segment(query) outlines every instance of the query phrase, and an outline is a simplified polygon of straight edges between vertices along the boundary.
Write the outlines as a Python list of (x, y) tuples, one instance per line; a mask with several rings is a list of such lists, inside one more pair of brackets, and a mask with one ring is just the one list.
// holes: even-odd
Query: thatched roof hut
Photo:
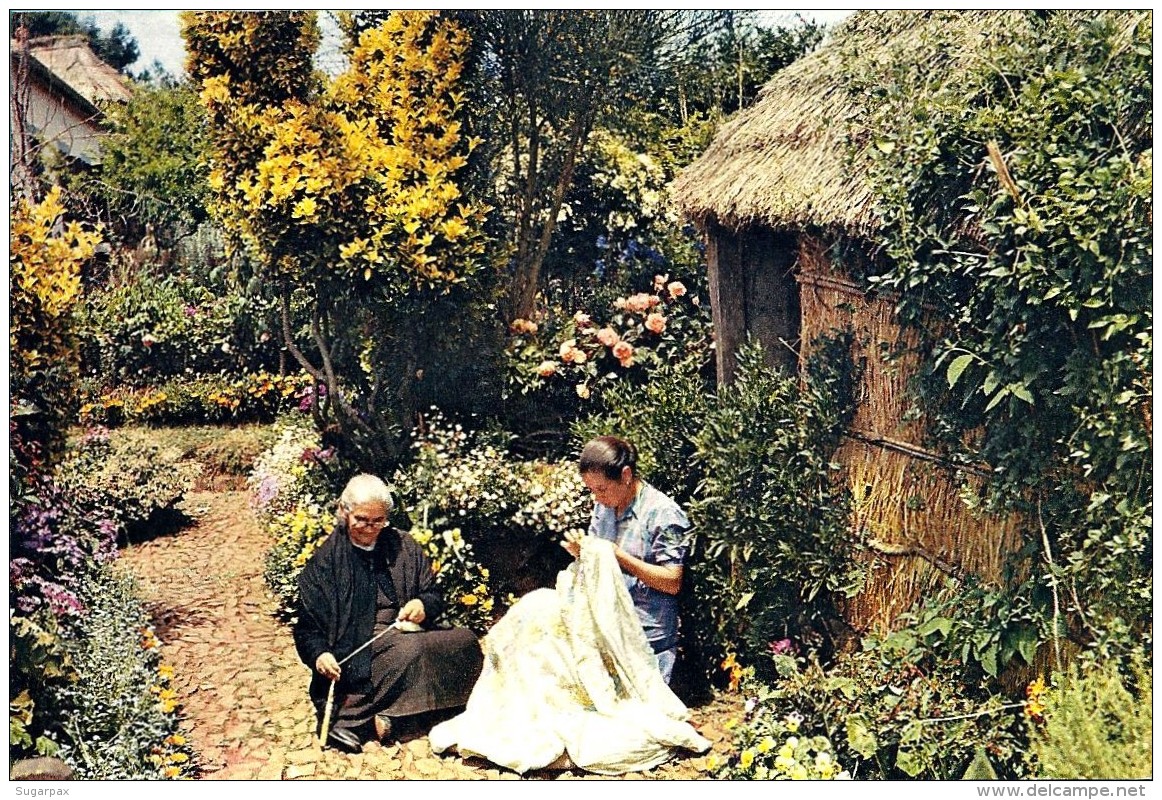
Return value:
[(760, 93), (755, 104), (725, 123), (706, 152), (679, 177), (674, 186), (675, 200), (687, 215), (703, 225), (714, 224), (736, 229), (762, 224), (774, 228), (816, 228), (867, 237), (878, 228), (872, 195), (866, 180), (867, 165), (858, 154), (869, 145), (863, 124), (868, 97), (860, 82), (885, 72), (888, 65), (902, 58), (924, 65), (929, 75), (961, 71), (969, 60), (978, 57), (982, 43), (1001, 32), (1010, 34), (1034, 23), (1032, 11), (860, 11), (843, 21), (819, 49), (778, 72)]
[(761, 341), (769, 361), (796, 371), (819, 338), (846, 327), (855, 330), (852, 358), (862, 367), (859, 404), (844, 444), (836, 455), (855, 503), (854, 525), (879, 549), (869, 587), (846, 607), (848, 619), (860, 629), (883, 627), (952, 574), (974, 573), (987, 581), (1003, 581), (1005, 555), (1020, 546), (1022, 522), (1015, 518), (978, 516), (961, 501), (961, 488), (987, 479), (985, 473), (953, 465), (925, 446), (925, 420), (913, 410), (907, 384), (917, 368), (916, 356), (907, 354), (917, 338), (896, 320), (893, 299), (870, 294), (853, 276), (852, 266), (873, 257), (879, 224), (870, 184), (867, 148), (875, 146), (866, 124), (875, 92), (900, 79), (921, 81), (958, 72), (982, 54), (982, 45), (1039, 24), (1033, 11), (857, 11), (819, 49), (780, 72), (764, 87), (755, 105), (724, 124), (706, 153), (682, 174), (674, 187), (677, 203), (702, 231), (706, 239), (720, 383), (731, 381), (738, 347), (750, 336)]

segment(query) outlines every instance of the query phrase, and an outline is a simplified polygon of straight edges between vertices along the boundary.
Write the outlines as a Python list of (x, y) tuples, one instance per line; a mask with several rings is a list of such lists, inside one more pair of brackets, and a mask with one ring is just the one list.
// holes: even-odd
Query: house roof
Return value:
[[(132, 91), (126, 78), (96, 56), (83, 35), (72, 36), (40, 37), (29, 40), (28, 44), (29, 54), (37, 65), (53, 79), (66, 87), (96, 109), (109, 101), (128, 101), (132, 96)], [(13, 40), (11, 45), (14, 58), (18, 52), (19, 44)]]
[[(912, 76), (934, 87), (942, 76), (959, 74), (995, 36), (1010, 36), (1036, 23), (1035, 12), (1016, 10), (992, 11), (859, 11), (840, 24), (819, 49), (778, 72), (763, 88), (754, 105), (724, 123), (706, 152), (680, 174), (674, 185), (674, 200), (688, 216), (701, 223), (711, 220), (735, 229), (757, 224), (780, 228), (816, 227), (867, 236), (879, 228), (868, 178), (870, 138), (866, 121), (873, 96), (859, 83), (870, 76), (886, 76), (890, 64), (906, 62), (913, 66)], [(1092, 15), (1097, 12), (1060, 12)]]

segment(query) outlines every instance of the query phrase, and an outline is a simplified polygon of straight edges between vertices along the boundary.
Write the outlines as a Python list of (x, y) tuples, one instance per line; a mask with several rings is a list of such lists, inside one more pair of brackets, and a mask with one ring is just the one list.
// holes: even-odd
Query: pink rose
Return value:
[(675, 281), (670, 283), (667, 287), (671, 298), (681, 297), (687, 293), (686, 287), (680, 281)]
[(620, 341), (613, 347), (613, 354), (619, 361), (622, 367), (628, 367), (632, 364), (633, 348), (628, 342)]
[(546, 378), (551, 376), (556, 373), (558, 366), (556, 362), (549, 360), (544, 360), (537, 368), (537, 374), (541, 377)]
[(570, 339), (561, 343), (559, 350), (559, 357), (567, 363), (572, 359), (568, 355), (575, 349), (576, 341), (575, 339)]
[(660, 291), (666, 284), (669, 279), (669, 274), (664, 275), (655, 275), (653, 284), (655, 292)]
[(590, 316), (584, 312), (578, 311), (574, 317), (575, 324), (580, 328), (586, 328), (591, 326), (592, 324)]
[(656, 334), (660, 334), (665, 330), (666, 324), (666, 320), (664, 316), (656, 312), (648, 315), (645, 321), (645, 327), (652, 332)]
[(609, 327), (600, 329), (596, 334), (596, 337), (601, 344), (606, 347), (613, 347), (621, 340), (616, 331)]

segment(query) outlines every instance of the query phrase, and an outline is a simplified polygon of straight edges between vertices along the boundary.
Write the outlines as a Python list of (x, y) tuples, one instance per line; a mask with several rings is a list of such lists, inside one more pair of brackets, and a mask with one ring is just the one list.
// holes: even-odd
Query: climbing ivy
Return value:
[(887, 269), (868, 277), (874, 286), (895, 293), (899, 317), (922, 332), (925, 366), (917, 387), (921, 405), (933, 414), (933, 433), (957, 458), (988, 463), (993, 476), (982, 502), (1022, 510), (1030, 521), (1028, 539), (1039, 567), (1020, 592), (1051, 586), (1052, 609), (1044, 609), (1044, 630), (1099, 649), (1149, 635), (1151, 615), (1152, 165), (1152, 30), (1148, 12), (1029, 12), (1023, 24), (988, 33), (990, 39), (962, 70), (931, 70), (904, 52), (879, 75), (849, 78), (869, 99), (871, 178), (878, 196)]

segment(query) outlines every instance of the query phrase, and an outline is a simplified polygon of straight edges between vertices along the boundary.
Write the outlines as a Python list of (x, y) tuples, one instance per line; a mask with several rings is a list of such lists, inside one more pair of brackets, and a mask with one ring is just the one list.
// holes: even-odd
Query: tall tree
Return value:
[[(465, 291), (482, 265), (482, 207), (464, 198), (457, 183), (475, 143), (462, 135), (461, 58), (468, 42), (462, 29), (432, 12), (395, 12), (379, 27), (365, 32), (351, 53), (349, 71), (326, 83), (312, 70), (311, 58), (319, 38), (313, 14), (306, 12), (190, 12), (182, 16), (191, 76), (199, 83), (210, 120), (213, 155), (210, 178), (216, 214), (235, 238), (252, 252), (281, 297), (284, 342), (301, 366), (326, 387), (325, 400), (315, 405), (320, 424), (332, 425), (351, 455), (368, 469), (391, 470), (401, 454), (402, 432), (411, 426), (417, 406), (416, 383), (423, 378), (438, 330), (449, 326), (438, 305)], [(309, 347), (295, 328), (298, 311), (307, 317)]]
[(720, 18), (715, 12), (684, 12), (649, 10), (487, 10), (466, 13), (467, 22), (486, 60), (486, 69), (498, 102), (504, 144), (502, 209), (510, 226), (511, 262), (506, 310), (510, 319), (532, 315), (543, 265), (553, 240), (564, 200), (595, 124), (607, 124), (648, 95), (660, 68), (686, 44), (706, 34)]

